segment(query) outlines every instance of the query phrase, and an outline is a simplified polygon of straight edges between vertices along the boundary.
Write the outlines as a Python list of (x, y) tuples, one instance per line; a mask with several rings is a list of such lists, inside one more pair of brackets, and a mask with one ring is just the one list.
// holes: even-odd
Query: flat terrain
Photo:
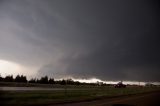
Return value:
[[(51, 88), (37, 87), (0, 87), (0, 90), (3, 91), (37, 91), (42, 90), (40, 91), (45, 91), (50, 90), (48, 91), (57, 90), (64, 90), (64, 88)], [(70, 87), (69, 89), (71, 89)], [(74, 88), (73, 90), (75, 90)]]
[[(64, 104), (54, 105), (55, 106), (160, 106), (160, 92), (152, 92), (148, 93), (138, 94), (128, 96), (124, 96), (109, 98), (103, 98), (98, 100), (82, 102), (76, 103)], [(53, 106), (53, 105), (49, 105), (52, 106)]]
[[(15, 85), (14, 87), (8, 86), (1, 86), (0, 89), (0, 106), (22, 106), (26, 105), (39, 106), (51, 106), (55, 105), (60, 106), (89, 106), (117, 106), (116, 104), (123, 104), (136, 105), (138, 105), (134, 103), (139, 103), (143, 106), (145, 102), (147, 106), (151, 103), (147, 103), (151, 101), (152, 105), (154, 103), (158, 103), (156, 98), (160, 98), (159, 95), (160, 87), (156, 86), (152, 87), (145, 87), (131, 86), (127, 86), (127, 88), (115, 88), (112, 86), (102, 86), (82, 85), (77, 86), (75, 85), (29, 85), (29, 86), (24, 84), (17, 87), (17, 84), (13, 83)], [(122, 106), (124, 105), (120, 105), (118, 106)]]

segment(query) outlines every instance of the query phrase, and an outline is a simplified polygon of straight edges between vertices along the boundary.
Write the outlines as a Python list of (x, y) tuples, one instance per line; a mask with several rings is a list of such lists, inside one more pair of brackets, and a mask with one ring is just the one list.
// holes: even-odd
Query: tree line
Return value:
[(6, 82), (27, 82), (27, 80), (26, 76), (21, 75), (17, 75), (14, 79), (13, 76), (14, 75), (7, 75), (7, 76), (3, 78), (3, 77), (0, 76), (0, 81), (3, 82), (1, 81)]
[(84, 83), (77, 81), (75, 81), (71, 79), (54, 80), (54, 78), (48, 78), (48, 76), (44, 76), (38, 79), (37, 78), (33, 78), (29, 80), (27, 80), (27, 77), (23, 75), (17, 75), (14, 79), (13, 75), (8, 75), (4, 77), (3, 78), (0, 74), (0, 82), (11, 82), (24, 83), (28, 83), (43, 84), (56, 84), (67, 85), (65, 84), (70, 85), (109, 85), (110, 87), (110, 84), (105, 84), (101, 82), (93, 83), (88, 83), (82, 82)]
[(17, 75), (14, 79), (13, 75), (8, 75), (4, 77), (0, 76), (0, 82), (16, 82), (20, 83), (18, 82), (23, 83), (32, 83), (47, 84), (56, 84), (67, 85), (65, 84), (74, 85), (78, 85), (81, 83), (77, 81), (73, 81), (72, 79), (63, 80), (65, 79), (59, 80), (54, 80), (54, 78), (48, 78), (48, 76), (45, 76), (38, 79), (37, 78), (33, 78), (29, 80), (27, 80), (27, 77), (23, 75)]

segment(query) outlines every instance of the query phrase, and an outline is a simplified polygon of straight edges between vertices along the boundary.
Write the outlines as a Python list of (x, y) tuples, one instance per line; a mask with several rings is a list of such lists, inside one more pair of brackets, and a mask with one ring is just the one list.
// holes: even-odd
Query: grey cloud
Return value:
[(159, 76), (160, 63), (159, 36), (160, 33), (159, 28), (160, 23), (159, 18), (160, 18), (158, 2), (146, 1), (103, 1), (89, 0), (85, 1), (81, 0), (76, 1), (72, 0), (67, 1), (45, 0), (34, 1), (26, 0), (22, 1), (17, 0), (13, 1), (2, 1), (0, 9), (0, 30), (0, 55), (1, 59), (13, 60), (19, 63), (27, 65), (29, 67), (32, 65), (40, 69), (38, 75), (52, 75), (57, 78), (69, 76), (84, 78), (95, 77), (106, 80), (153, 80), (160, 81)]

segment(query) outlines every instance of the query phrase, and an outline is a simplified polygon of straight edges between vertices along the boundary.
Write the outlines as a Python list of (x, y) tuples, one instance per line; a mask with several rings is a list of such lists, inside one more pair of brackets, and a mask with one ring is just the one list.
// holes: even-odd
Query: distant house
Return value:
[(121, 82), (123, 81), (119, 82), (115, 85), (115, 88), (126, 88), (126, 85)]

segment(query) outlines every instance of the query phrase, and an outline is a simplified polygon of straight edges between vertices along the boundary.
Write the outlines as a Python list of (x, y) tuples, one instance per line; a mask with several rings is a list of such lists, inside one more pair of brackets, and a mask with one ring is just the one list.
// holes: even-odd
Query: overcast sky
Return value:
[(15, 63), (25, 67), (23, 71), (28, 75), (33, 75), (34, 77), (44, 75), (48, 75), (57, 78), (71, 77), (78, 78), (96, 78), (104, 80), (127, 80), (150, 81), (160, 81), (160, 7), (160, 3), (155, 1), (129, 0), (0, 0), (0, 59)]

